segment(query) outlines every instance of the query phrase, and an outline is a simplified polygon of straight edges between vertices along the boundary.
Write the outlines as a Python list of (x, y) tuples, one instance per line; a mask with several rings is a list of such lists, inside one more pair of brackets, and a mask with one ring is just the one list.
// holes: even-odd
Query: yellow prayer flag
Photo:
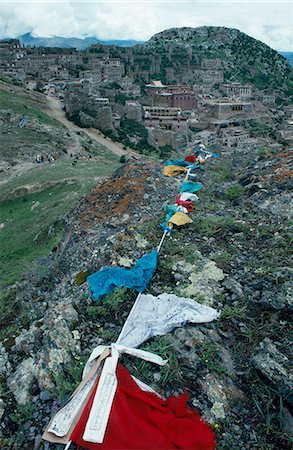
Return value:
[(184, 225), (193, 222), (191, 218), (185, 213), (181, 212), (176, 212), (170, 219), (168, 222), (167, 226), (169, 226), (170, 223), (174, 224), (178, 226)]
[(187, 169), (184, 167), (173, 165), (169, 166), (165, 166), (164, 169), (164, 175), (167, 176), (175, 176), (183, 172), (187, 172)]

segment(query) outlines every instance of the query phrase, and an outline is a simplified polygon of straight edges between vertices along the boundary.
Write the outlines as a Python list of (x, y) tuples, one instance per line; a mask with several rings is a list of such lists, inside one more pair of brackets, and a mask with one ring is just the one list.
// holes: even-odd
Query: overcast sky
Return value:
[(238, 2), (227, 0), (205, 1), (191, 0), (134, 0), (128, 1), (118, 0), (114, 1), (96, 0), (85, 1), (79, 0), (56, 0), (46, 1), (42, 0), (28, 1), (22, 0), (18, 1), (0, 0), (0, 9), (1, 13), (0, 32), (1, 38), (14, 37), (30, 31), (36, 36), (47, 37), (55, 35), (69, 37), (95, 36), (101, 39), (124, 39), (147, 40), (154, 34), (167, 28), (187, 26), (194, 27), (207, 25), (212, 26), (224, 26), (238, 29), (278, 50), (293, 51), (293, 4), (292, 0), (269, 1), (265, 0), (255, 1), (245, 0)]

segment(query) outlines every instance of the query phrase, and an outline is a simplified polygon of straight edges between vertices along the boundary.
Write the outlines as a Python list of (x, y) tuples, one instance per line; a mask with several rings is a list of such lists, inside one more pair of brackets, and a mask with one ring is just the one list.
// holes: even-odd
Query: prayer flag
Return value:
[(95, 299), (99, 299), (103, 295), (107, 294), (117, 287), (126, 287), (135, 289), (139, 292), (143, 292), (153, 275), (154, 271), (156, 268), (158, 254), (157, 250), (145, 255), (139, 259), (133, 268), (129, 269), (118, 267), (107, 267), (91, 275), (87, 278)]
[(147, 340), (155, 336), (162, 335), (172, 331), (176, 327), (182, 326), (188, 322), (195, 323), (203, 323), (210, 322), (219, 318), (220, 314), (216, 309), (201, 304), (190, 298), (180, 297), (173, 294), (163, 293), (156, 297), (150, 294), (143, 294), (137, 299), (135, 304), (123, 327), (117, 342), (122, 345), (129, 347), (137, 347)]
[(164, 169), (164, 175), (167, 176), (175, 176), (183, 172), (187, 172), (187, 169), (185, 167), (175, 166), (177, 165), (174, 165), (170, 166), (165, 166)]
[(182, 193), (187, 192), (192, 193), (196, 192), (202, 188), (202, 183), (189, 181), (184, 181), (182, 184), (180, 191), (180, 193)]
[(97, 449), (142, 450), (166, 449), (199, 450), (215, 450), (215, 440), (213, 431), (200, 417), (196, 410), (187, 405), (188, 398), (186, 392), (178, 397), (171, 396), (166, 400), (155, 393), (143, 390), (120, 363), (117, 368), (117, 376), (118, 384), (110, 415), (106, 433), (102, 443), (89, 442), (83, 438), (98, 384), (97, 382), (83, 413), (70, 438), (74, 443), (83, 448), (93, 450)]
[(181, 226), (193, 222), (191, 218), (186, 214), (182, 212), (176, 212), (169, 220), (167, 224), (168, 225), (171, 223), (177, 225), (177, 226)]

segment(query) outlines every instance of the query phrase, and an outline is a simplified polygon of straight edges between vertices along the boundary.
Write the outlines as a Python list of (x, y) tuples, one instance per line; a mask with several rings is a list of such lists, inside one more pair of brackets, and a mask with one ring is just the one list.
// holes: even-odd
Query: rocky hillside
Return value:
[(260, 89), (271, 88), (289, 93), (290, 88), (292, 91), (293, 73), (287, 60), (274, 50), (265, 44), (235, 29), (220, 27), (208, 27), (190, 28), (184, 27), (169, 29), (157, 34), (144, 44), (145, 48), (165, 56), (161, 65), (162, 75), (171, 65), (178, 74), (186, 69), (190, 70), (195, 63), (200, 63), (203, 58), (219, 58), (222, 62), (226, 80), (241, 81), (251, 83)]
[(293, 67), (293, 52), (280, 52), (280, 54), (289, 60), (291, 67)]
[[(136, 82), (140, 83), (142, 87), (152, 79), (158, 79), (167, 84), (188, 84), (192, 85), (200, 80), (200, 75), (196, 72), (204, 69), (222, 71), (226, 82), (233, 81), (252, 84), (256, 89), (274, 91), (279, 99), (279, 103), (290, 104), (293, 100), (293, 71), (287, 58), (283, 56), (265, 44), (235, 29), (220, 27), (204, 27), (192, 28), (185, 27), (166, 30), (155, 35), (147, 42), (130, 47), (105, 46), (101, 44), (96, 44), (88, 48), (87, 52), (120, 59), (125, 63), (126, 75), (133, 77)], [(217, 60), (214, 66), (206, 67), (204, 60)]]
[(57, 244), (62, 236), (64, 228), (63, 216), (72, 208), (79, 198), (92, 188), (98, 177), (109, 175), (119, 166), (119, 158), (82, 131), (78, 133), (67, 128), (44, 112), (47, 106), (45, 98), (42, 94), (27, 91), (19, 87), (1, 83), (0, 90), (0, 134), (1, 138), (0, 159), (0, 178), (1, 192), (0, 197), (1, 219), (0, 237), (1, 257), (0, 269), (2, 274), (0, 282), (0, 315), (11, 310), (2, 300), (3, 293), (8, 285), (18, 281), (23, 274), (36, 263), (37, 258), (46, 256)]
[[(212, 161), (200, 177), (204, 185), (197, 208), (192, 214), (193, 224), (183, 229), (175, 230), (164, 244), (157, 271), (147, 291), (155, 295), (165, 292), (187, 295), (202, 303), (207, 303), (221, 310), (221, 318), (215, 323), (203, 325), (187, 325), (159, 338), (152, 339), (143, 346), (169, 359), (169, 364), (161, 369), (123, 357), (123, 361), (131, 372), (165, 394), (176, 393), (187, 387), (190, 401), (212, 425), (217, 434), (218, 449), (290, 449), (292, 442), (289, 431), (293, 420), (290, 412), (292, 380), (288, 366), (291, 348), (289, 315), (292, 310), (292, 270), (289, 265), (291, 247), (289, 218), (292, 213), (290, 206), (290, 187), (292, 172), (289, 153), (276, 153), (257, 149), (247, 154), (244, 149), (221, 154), (219, 160)], [(91, 273), (106, 265), (128, 266), (157, 245), (161, 235), (160, 225), (164, 207), (173, 201), (178, 191), (178, 180), (162, 176), (162, 165), (155, 163), (125, 164), (83, 198), (66, 219), (66, 238), (41, 265), (42, 270), (31, 270), (23, 280), (10, 289), (6, 301), (11, 307), (11, 312), (2, 317), (1, 374), (1, 449), (24, 448), (55, 448), (41, 441), (40, 435), (51, 414), (63, 403), (79, 381), (84, 363), (95, 345), (115, 341), (136, 297), (132, 290), (119, 289), (95, 303), (87, 285), (77, 286), (74, 279), (82, 269)]]
[(0, 113), (1, 135), (0, 164), (2, 174), (10, 168), (29, 161), (34, 163), (38, 154), (50, 155), (57, 159), (65, 155), (67, 151), (73, 144), (74, 137), (68, 133), (66, 129), (59, 123), (42, 112), (45, 102), (44, 96), (35, 92), (28, 92), (21, 88), (9, 85), (5, 83), (1, 83), (0, 88)]

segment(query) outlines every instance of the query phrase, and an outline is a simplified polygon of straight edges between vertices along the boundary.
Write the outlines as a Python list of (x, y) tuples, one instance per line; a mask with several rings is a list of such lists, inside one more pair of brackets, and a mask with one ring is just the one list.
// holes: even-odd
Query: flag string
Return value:
[[(103, 346), (104, 349), (108, 348), (111, 352), (105, 358), (104, 364), (101, 372), (98, 387), (94, 397), (93, 404), (95, 407), (92, 412), (98, 411), (100, 418), (99, 424), (96, 417), (94, 420), (91, 413), (91, 422), (96, 421), (96, 425), (99, 430), (98, 436), (93, 438), (99, 440), (92, 440), (93, 434), (90, 431), (90, 420), (89, 418), (83, 437), (85, 441), (92, 442), (103, 443), (104, 436), (117, 386), (117, 380), (111, 388), (109, 384), (107, 391), (107, 382), (110, 374), (115, 376), (117, 363), (120, 353), (124, 353), (123, 346), (123, 338), (127, 324), (132, 318), (143, 293), (139, 292), (128, 315), (116, 342), (107, 347)], [(199, 168), (207, 159), (218, 156), (210, 152), (202, 151), (203, 156), (196, 157), (190, 157), (193, 161), (188, 160), (167, 161), (167, 165), (172, 170), (163, 173), (168, 176), (173, 176), (181, 172), (186, 172), (181, 186), (179, 196), (184, 195), (181, 200), (176, 198), (176, 205), (172, 205), (171, 209), (172, 213), (167, 214), (165, 221), (161, 226), (164, 230), (156, 250), (158, 254), (161, 252), (166, 236), (170, 236), (174, 223), (179, 226), (188, 223), (192, 223), (191, 219), (181, 221), (170, 221), (176, 215), (181, 215), (187, 218), (187, 213), (192, 211), (192, 206), (188, 209), (185, 204), (189, 203), (188, 206), (192, 205), (191, 199), (196, 199), (194, 192), (202, 187), (201, 183), (195, 183), (190, 180), (192, 170)], [(133, 356), (143, 357), (139, 355), (144, 351), (132, 349)], [(69, 449), (72, 443), (72, 439), (65, 445), (65, 450)], [(192, 188), (189, 190), (182, 189), (189, 183)], [(151, 361), (155, 362), (155, 358), (160, 358), (152, 353)], [(87, 365), (97, 357), (93, 356), (93, 359), (90, 358)], [(101, 407), (104, 401), (106, 408)], [(98, 406), (95, 400), (99, 399)], [(101, 352), (100, 347), (97, 347), (98, 351)], [(101, 427), (104, 429), (102, 432)]]

